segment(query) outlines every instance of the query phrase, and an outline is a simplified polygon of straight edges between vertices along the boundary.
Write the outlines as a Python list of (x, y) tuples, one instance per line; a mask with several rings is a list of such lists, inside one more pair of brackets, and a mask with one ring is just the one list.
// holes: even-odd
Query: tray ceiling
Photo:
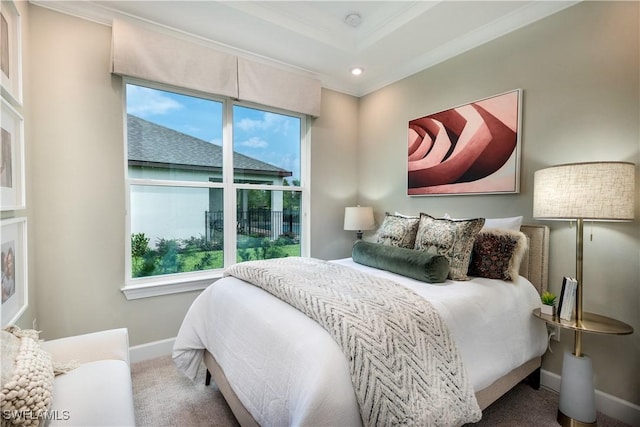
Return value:
[[(319, 78), (324, 87), (357, 96), (366, 94), (573, 5), (579, 1), (260, 1), (39, 1), (31, 0), (35, 4), (109, 25), (115, 17), (124, 17), (159, 25), (166, 30), (175, 30), (221, 48), (296, 69)], [(364, 73), (358, 77), (351, 75), (350, 69), (356, 66), (363, 67)]]

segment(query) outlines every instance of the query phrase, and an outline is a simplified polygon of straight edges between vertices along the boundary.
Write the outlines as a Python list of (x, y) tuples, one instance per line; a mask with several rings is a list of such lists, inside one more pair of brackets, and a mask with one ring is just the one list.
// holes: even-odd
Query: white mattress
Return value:
[[(215, 282), (199, 295), (185, 317), (174, 346), (173, 356), (178, 368), (193, 380), (202, 360), (202, 349), (207, 348), (217, 360), (242, 403), (260, 425), (326, 425), (359, 426), (361, 422), (346, 359), (330, 335), (315, 322), (287, 304), (252, 285), (232, 277), (226, 277)], [(358, 264), (347, 258), (335, 262), (392, 279), (429, 300), (444, 320), (456, 342), (471, 383), (476, 391), (487, 387), (500, 377), (527, 361), (544, 353), (546, 348), (546, 330), (544, 324), (531, 315), (532, 310), (540, 306), (540, 298), (532, 284), (522, 277), (516, 283), (480, 278), (462, 282), (448, 281), (441, 284), (429, 284)]]

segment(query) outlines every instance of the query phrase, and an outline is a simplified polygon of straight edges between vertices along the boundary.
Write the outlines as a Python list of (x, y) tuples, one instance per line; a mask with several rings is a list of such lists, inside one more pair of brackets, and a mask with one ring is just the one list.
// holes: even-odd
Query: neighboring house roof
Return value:
[[(151, 122), (128, 113), (127, 127), (128, 141), (128, 157), (129, 165), (136, 166), (144, 166), (167, 167), (214, 172), (220, 172), (222, 168), (222, 147)], [(292, 172), (241, 154), (234, 151), (234, 169), (239, 169), (257, 174), (284, 177), (292, 176)]]

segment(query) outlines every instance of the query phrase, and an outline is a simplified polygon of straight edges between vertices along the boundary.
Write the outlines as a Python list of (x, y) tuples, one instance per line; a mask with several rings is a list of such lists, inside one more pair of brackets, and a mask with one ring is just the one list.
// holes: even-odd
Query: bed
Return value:
[[(207, 366), (207, 382), (212, 376), (241, 426), (271, 425), (363, 425), (346, 359), (333, 338), (316, 322), (286, 303), (261, 289), (235, 277), (224, 277), (205, 290), (194, 302), (186, 316), (175, 343), (173, 357), (178, 369), (193, 380), (202, 362)], [(457, 344), (479, 408), (484, 409), (521, 381), (529, 379), (534, 387), (538, 387), (541, 357), (546, 348), (546, 327), (530, 314), (540, 303), (539, 295), (547, 288), (548, 227), (536, 225), (523, 225), (520, 229), (528, 241), (528, 248), (519, 266), (519, 277), (512, 282), (482, 278), (465, 281), (448, 280), (442, 285), (425, 286), (416, 280), (354, 262), (352, 258), (330, 261), (336, 264), (392, 280), (427, 298), (435, 297), (434, 307), (442, 316)], [(470, 302), (464, 310), (457, 309), (458, 290), (463, 288)], [(482, 305), (484, 298), (506, 301), (493, 308)]]

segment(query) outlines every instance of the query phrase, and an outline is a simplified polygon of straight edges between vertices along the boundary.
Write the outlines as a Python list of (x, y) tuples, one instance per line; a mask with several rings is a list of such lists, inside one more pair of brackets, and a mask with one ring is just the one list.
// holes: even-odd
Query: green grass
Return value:
[(204, 251), (194, 252), (187, 254), (182, 254), (178, 255), (178, 259), (182, 262), (183, 267), (181, 272), (187, 272), (209, 269), (223, 268), (223, 251), (219, 250), (217, 251)]
[[(223, 268), (224, 264), (222, 250), (217, 250), (213, 251), (192, 251), (176, 254), (173, 259), (170, 258), (163, 260), (161, 256), (157, 256), (146, 260), (142, 257), (134, 256), (132, 259), (132, 273), (134, 278), (141, 277), (155, 276), (164, 274), (181, 273), (214, 269)], [(300, 244), (293, 245), (271, 246), (267, 249), (259, 248), (246, 248), (237, 250), (237, 262), (248, 260), (262, 259), (265, 249), (271, 258), (281, 257), (296, 256), (300, 256)], [(145, 270), (145, 262), (149, 264)]]
[[(261, 255), (257, 254), (256, 255), (256, 251), (261, 252), (261, 248), (249, 248), (245, 249), (238, 249), (237, 254), (236, 261), (239, 262), (260, 259), (262, 259)], [(280, 257), (300, 256), (300, 244), (290, 245), (278, 246), (277, 248), (281, 250), (283, 253)], [(248, 255), (248, 258), (244, 259), (240, 254), (244, 254)]]

